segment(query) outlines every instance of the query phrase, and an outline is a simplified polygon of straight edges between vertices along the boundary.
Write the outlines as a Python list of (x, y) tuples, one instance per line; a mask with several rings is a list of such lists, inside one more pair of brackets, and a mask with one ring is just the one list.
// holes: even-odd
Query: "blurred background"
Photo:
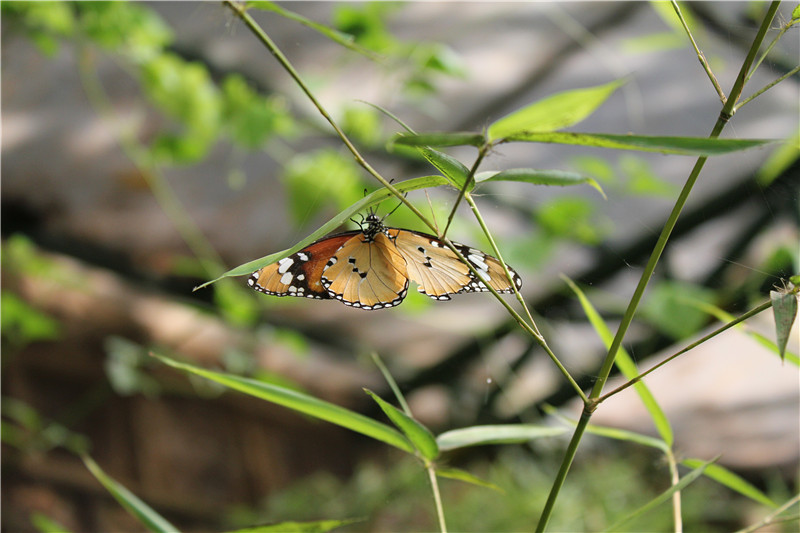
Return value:
[[(541, 422), (546, 404), (578, 417), (574, 393), (546, 356), (487, 294), (459, 295), (449, 302), (435, 302), (412, 292), (400, 308), (366, 313), (334, 302), (270, 297), (249, 291), (243, 278), (228, 279), (193, 293), (192, 288), (237, 265), (288, 248), (376, 186), (274, 59), (224, 5), (208, 2), (2, 2), (2, 530), (34, 532), (46, 516), (72, 531), (137, 531), (143, 529), (102, 488), (73, 452), (87, 450), (106, 471), (183, 529), (216, 530), (286, 520), (363, 517), (350, 531), (429, 530), (437, 527), (425, 473), (414, 461), (354, 433), (177, 373), (147, 356), (153, 350), (187, 362), (289, 386), (384, 421), (364, 386), (390, 399), (392, 394), (368, 355), (377, 351), (405, 392), (415, 416), (435, 432), (476, 424)], [(302, 2), (280, 4), (298, 15), (356, 37), (348, 49), (303, 22), (269, 11), (250, 11), (374, 167), (396, 181), (437, 173), (411, 151), (387, 150), (387, 141), (402, 128), (370, 104), (383, 107), (417, 131), (478, 131), (509, 112), (561, 91), (628, 79), (596, 113), (570, 131), (706, 137), (722, 106), (669, 6), (639, 2), (501, 3), (364, 3)], [(523, 277), (523, 292), (552, 348), (583, 387), (589, 388), (606, 351), (558, 274), (577, 280), (614, 330), (695, 158), (542, 144), (500, 146), (482, 163), (481, 171), (521, 167), (580, 171), (601, 183), (608, 200), (589, 187), (551, 188), (514, 183), (486, 184), (476, 195), (506, 261)], [(770, 289), (799, 270), (800, 208), (798, 153), (799, 76), (794, 75), (741, 108), (722, 137), (792, 140), (708, 160), (628, 336), (626, 347), (644, 369), (719, 326), (726, 312), (736, 317), (766, 300)], [(677, 452), (686, 457), (715, 458), (779, 502), (797, 491), (800, 432), (800, 386), (796, 358), (783, 363), (755, 334), (774, 339), (774, 323), (766, 313), (660, 369), (646, 380), (674, 427)], [(545, 499), (567, 441), (551, 437), (520, 446), (474, 448), (447, 457), (450, 462), (495, 483), (506, 492), (443, 481), (445, 508), (453, 531), (508, 531), (532, 528)], [(598, 530), (670, 486), (660, 455), (642, 447), (592, 436), (580, 450), (553, 523), (556, 530)], [(683, 4), (686, 17), (724, 92), (730, 90), (766, 7), (762, 2)], [(687, 528), (727, 531), (760, 519), (768, 510), (704, 478), (685, 497)], [(648, 434), (656, 430), (631, 390), (602, 405), (592, 422)], [(749, 81), (745, 97), (798, 65), (800, 50), (796, 26), (779, 41)], [(443, 223), (458, 193), (444, 188), (409, 194), (410, 200)], [(486, 250), (489, 246), (467, 209), (462, 209), (448, 236)], [(669, 508), (663, 507), (633, 529), (670, 530)], [(391, 226), (424, 229), (403, 207), (387, 220)], [(470, 167), (476, 151), (465, 147), (446, 151)], [(789, 3), (776, 16), (772, 37), (792, 17)], [(788, 349), (798, 352), (797, 324)]]

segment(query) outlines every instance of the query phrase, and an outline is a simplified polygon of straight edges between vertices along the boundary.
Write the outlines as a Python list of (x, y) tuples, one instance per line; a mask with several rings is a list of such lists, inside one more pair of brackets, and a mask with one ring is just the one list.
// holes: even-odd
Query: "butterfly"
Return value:
[[(349, 306), (366, 310), (389, 308), (400, 304), (407, 295), (409, 280), (418, 283), (418, 291), (436, 300), (449, 300), (451, 294), (488, 291), (486, 284), (473, 273), (444, 242), (435, 236), (415, 231), (386, 227), (377, 215), (371, 213), (359, 223), (360, 229), (327, 236), (293, 254), (254, 272), (248, 280), (248, 285), (255, 290), (269, 295), (302, 297), (318, 299), (336, 299)], [(453, 242), (455, 247), (498, 293), (514, 293), (513, 289), (498, 259), (468, 246)], [(509, 272), (516, 288), (521, 288), (521, 279), (515, 271), (509, 267)]]

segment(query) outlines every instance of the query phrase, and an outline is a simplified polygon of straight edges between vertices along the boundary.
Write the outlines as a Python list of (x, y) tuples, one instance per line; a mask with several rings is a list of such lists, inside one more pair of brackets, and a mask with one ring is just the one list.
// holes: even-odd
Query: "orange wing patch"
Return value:
[(363, 235), (359, 234), (345, 242), (329, 260), (322, 272), (321, 283), (331, 296), (347, 305), (368, 310), (395, 306), (402, 302), (407, 293), (408, 281), (405, 261), (384, 233), (379, 233), (369, 242)]

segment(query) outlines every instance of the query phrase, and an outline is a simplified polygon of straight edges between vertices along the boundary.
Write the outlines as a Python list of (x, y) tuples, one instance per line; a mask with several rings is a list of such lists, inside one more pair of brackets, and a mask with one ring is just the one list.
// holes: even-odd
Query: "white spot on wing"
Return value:
[(289, 285), (292, 283), (294, 276), (290, 273), (287, 272), (282, 275), (280, 279), (280, 282), (285, 285)]
[(285, 274), (294, 262), (293, 258), (288, 257), (279, 261), (278, 264), (279, 265), (278, 272), (281, 274)]

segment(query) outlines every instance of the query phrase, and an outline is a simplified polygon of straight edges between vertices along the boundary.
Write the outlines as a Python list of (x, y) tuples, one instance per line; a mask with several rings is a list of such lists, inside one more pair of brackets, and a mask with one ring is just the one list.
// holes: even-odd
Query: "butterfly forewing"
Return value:
[(379, 233), (370, 241), (363, 234), (359, 234), (344, 243), (333, 255), (323, 270), (321, 282), (332, 297), (348, 305), (365, 309), (378, 309), (398, 305), (406, 296), (408, 285), (405, 261), (384, 233)]
[(321, 282), (322, 272), (329, 259), (342, 244), (357, 234), (361, 235), (361, 231), (351, 231), (322, 239), (291, 255), (253, 273), (248, 280), (249, 286), (258, 291), (275, 296), (291, 296), (324, 299), (332, 298)]

